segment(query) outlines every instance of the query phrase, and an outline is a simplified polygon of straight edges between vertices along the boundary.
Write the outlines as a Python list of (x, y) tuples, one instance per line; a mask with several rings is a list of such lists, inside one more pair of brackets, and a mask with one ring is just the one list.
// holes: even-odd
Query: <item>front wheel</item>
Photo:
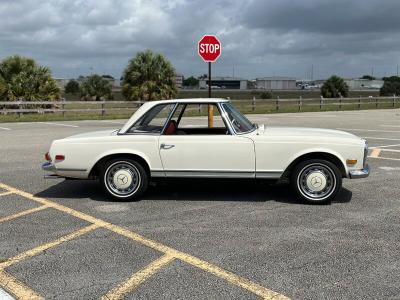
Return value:
[(101, 171), (100, 182), (102, 185), (104, 190), (115, 199), (123, 201), (138, 199), (146, 190), (148, 185), (148, 174), (141, 164), (134, 160), (123, 158), (117, 158), (109, 161), (104, 164)]
[(312, 203), (329, 203), (338, 193), (342, 186), (342, 176), (337, 166), (328, 161), (320, 159), (313, 159), (302, 162), (296, 166), (292, 173), (291, 182), (292, 187), (303, 200)]

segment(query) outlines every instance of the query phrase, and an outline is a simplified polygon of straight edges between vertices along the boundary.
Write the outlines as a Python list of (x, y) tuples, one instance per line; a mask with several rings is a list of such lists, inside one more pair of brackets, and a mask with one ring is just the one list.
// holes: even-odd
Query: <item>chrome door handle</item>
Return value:
[(176, 146), (174, 145), (170, 145), (162, 143), (160, 146), (160, 149), (164, 149), (167, 150), (172, 148)]

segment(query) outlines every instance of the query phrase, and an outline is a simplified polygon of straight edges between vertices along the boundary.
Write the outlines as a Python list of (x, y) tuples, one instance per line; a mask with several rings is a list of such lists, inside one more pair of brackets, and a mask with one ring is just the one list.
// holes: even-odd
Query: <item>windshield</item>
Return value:
[(175, 105), (175, 103), (168, 104), (164, 104), (156, 105), (141, 117), (135, 123), (128, 131), (128, 133), (160, 133), (164, 127), (167, 120)]
[(254, 130), (255, 128), (254, 124), (253, 124), (239, 111), (230, 103), (229, 102), (227, 103), (223, 103), (222, 105), (227, 114), (228, 118), (234, 129), (236, 133), (246, 133)]

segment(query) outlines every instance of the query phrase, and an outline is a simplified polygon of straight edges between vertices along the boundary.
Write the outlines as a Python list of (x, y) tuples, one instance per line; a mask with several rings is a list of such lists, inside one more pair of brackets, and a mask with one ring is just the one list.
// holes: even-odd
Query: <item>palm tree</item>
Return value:
[(13, 101), (17, 100), (32, 101), (44, 101), (57, 100), (61, 98), (61, 94), (60, 90), (52, 76), (49, 68), (37, 65), (37, 63), (32, 59), (16, 55), (7, 58), (0, 62), (0, 99)]
[(175, 84), (175, 71), (172, 65), (162, 54), (154, 53), (150, 50), (145, 50), (147, 51), (137, 53), (135, 57), (129, 61), (128, 65), (124, 71), (122, 86), (122, 93), (127, 100), (148, 100), (171, 99), (178, 93)]
[(112, 87), (110, 82), (106, 79), (99, 75), (95, 74), (94, 74), (85, 78), (82, 84), (81, 89), (81, 96), (86, 100), (92, 100), (92, 99), (97, 101), (102, 100), (106, 98), (111, 98)]
[(335, 75), (333, 75), (325, 82), (321, 88), (321, 95), (325, 98), (333, 98), (346, 97), (348, 96), (349, 88), (348, 86), (342, 78)]

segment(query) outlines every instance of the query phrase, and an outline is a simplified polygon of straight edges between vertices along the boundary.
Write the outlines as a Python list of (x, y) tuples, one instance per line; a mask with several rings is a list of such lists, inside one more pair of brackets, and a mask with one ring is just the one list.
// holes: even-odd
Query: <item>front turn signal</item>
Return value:
[(357, 159), (347, 159), (346, 162), (347, 165), (355, 165), (357, 163)]

